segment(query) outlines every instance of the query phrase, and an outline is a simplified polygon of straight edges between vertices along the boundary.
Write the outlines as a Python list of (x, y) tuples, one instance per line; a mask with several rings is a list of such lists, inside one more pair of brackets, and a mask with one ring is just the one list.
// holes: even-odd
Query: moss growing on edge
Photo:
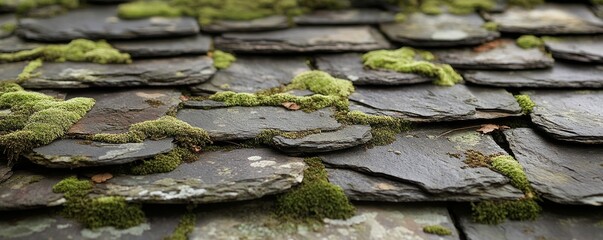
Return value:
[(489, 21), (487, 22), (486, 22), (482, 25), (482, 29), (483, 28), (489, 31), (497, 31), (499, 27), (498, 23)]
[(309, 90), (315, 93), (324, 95), (331, 96), (345, 97), (346, 98), (354, 92), (353, 84), (349, 81), (342, 79), (335, 78), (325, 72), (321, 71), (307, 71), (297, 75), (292, 79), (291, 83), (285, 88), (288, 90), (296, 89), (303, 90)]
[(76, 196), (83, 196), (87, 194), (91, 190), (93, 186), (92, 182), (89, 180), (79, 180), (76, 176), (72, 176), (62, 180), (53, 186), (52, 190), (56, 193), (64, 193), (67, 197)]
[(544, 0), (510, 0), (507, 2), (511, 5), (513, 5), (520, 6), (526, 8), (531, 8), (544, 3), (546, 1)]
[[(493, 0), (424, 0), (419, 7), (420, 11), (426, 14), (435, 15), (443, 13), (442, 9), (447, 9), (448, 13), (460, 15), (470, 14), (475, 12), (478, 10), (489, 10), (495, 7), (495, 3)], [(445, 6), (447, 8), (442, 8)]]
[(42, 59), (37, 59), (29, 62), (27, 66), (23, 69), (22, 73), (19, 74), (17, 78), (17, 81), (20, 83), (29, 79), (37, 75), (37, 74), (32, 73), (36, 70), (43, 65)]
[(543, 209), (532, 199), (521, 199), (519, 200), (497, 201), (483, 201), (476, 204), (472, 203), (472, 217), (475, 222), (485, 224), (498, 224), (503, 222), (507, 219), (522, 221), (525, 220), (535, 220)]
[[(54, 5), (57, 5), (67, 9), (74, 9), (78, 7), (79, 5), (79, 0), (19, 0), (16, 4), (16, 9), (17, 13), (22, 14), (27, 12), (30, 10), (37, 8)], [(0, 5), (4, 5), (1, 2), (0, 0)]]
[(218, 69), (225, 69), (229, 67), (230, 65), (236, 61), (236, 57), (234, 55), (218, 50), (216, 50), (212, 52), (211, 56), (213, 59), (213, 66)]
[(157, 155), (151, 159), (145, 160), (138, 163), (134, 163), (129, 166), (127, 172), (131, 174), (138, 175), (145, 175), (157, 173), (163, 173), (170, 172), (176, 169), (183, 162), (190, 162), (196, 160), (196, 154), (189, 150), (181, 147), (178, 147), (173, 150), (167, 153)]
[(303, 7), (305, 7), (311, 9), (340, 9), (347, 8), (351, 6), (350, 0), (297, 0), (298, 4)]
[(193, 213), (193, 208), (190, 208), (184, 215), (180, 220), (177, 227), (171, 235), (164, 238), (164, 240), (187, 240), (188, 238), (188, 234), (190, 234), (194, 229), (194, 228), (196, 221), (196, 216), (194, 212)]
[(78, 62), (91, 62), (103, 64), (114, 63), (131, 63), (131, 59), (129, 54), (120, 52), (105, 41), (101, 40), (96, 42), (84, 39), (76, 39), (67, 44), (52, 44), (39, 47), (29, 50), (25, 50), (12, 53), (4, 53), (0, 54), (0, 62), (13, 62), (29, 60), (42, 59), (42, 61), (59, 62), (69, 61)]
[(501, 155), (492, 158), (490, 164), (492, 169), (506, 176), (511, 180), (511, 184), (522, 191), (527, 194), (531, 194), (532, 190), (529, 182), (523, 168), (518, 161), (511, 156), (507, 155)]
[(531, 99), (528, 95), (522, 94), (520, 95), (515, 95), (515, 97), (524, 114), (528, 114), (534, 111), (533, 110), (533, 109), (536, 105)]
[(542, 47), (544, 45), (544, 41), (540, 38), (533, 35), (522, 35), (516, 40), (516, 44), (520, 47), (524, 49), (534, 48), (538, 47)]
[(431, 234), (434, 234), (442, 236), (452, 235), (452, 231), (448, 228), (440, 225), (429, 225), (431, 226), (427, 226), (423, 227), (423, 232)]
[(118, 10), (119, 17), (125, 19), (135, 19), (146, 18), (155, 16), (166, 17), (177, 17), (182, 15), (182, 11), (179, 9), (171, 6), (168, 2), (155, 0), (153, 1), (138, 1), (122, 4), (119, 5)]
[(369, 115), (359, 111), (352, 111), (348, 112), (340, 112), (335, 116), (338, 121), (345, 124), (352, 124), (371, 125), (372, 140), (367, 144), (370, 146), (378, 146), (391, 144), (395, 141), (398, 134), (404, 131), (410, 130), (411, 126), (410, 122), (405, 120), (388, 116), (377, 116)]

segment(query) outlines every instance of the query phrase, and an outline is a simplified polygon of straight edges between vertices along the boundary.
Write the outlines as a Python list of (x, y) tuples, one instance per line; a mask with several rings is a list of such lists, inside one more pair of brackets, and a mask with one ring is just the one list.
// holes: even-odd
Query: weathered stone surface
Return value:
[(527, 70), (515, 71), (467, 71), (463, 73), (464, 79), (469, 82), (481, 85), (501, 87), (550, 88), (603, 88), (603, 66), (589, 65), (561, 62), (556, 62), (552, 68), (546, 69)]
[(181, 93), (172, 89), (132, 89), (134, 90), (100, 91), (91, 91), (68, 93), (67, 98), (82, 97), (94, 98), (96, 102), (92, 109), (81, 119), (69, 129), (68, 133), (76, 135), (84, 135), (100, 133), (123, 133), (128, 131), (130, 125), (144, 121), (157, 119), (165, 115), (171, 109), (177, 107), (180, 102), (179, 98)]
[(412, 121), (421, 122), (448, 121), (474, 119), (489, 119), (510, 116), (515, 116), (520, 114), (521, 110), (514, 97), (508, 92), (503, 89), (496, 89), (468, 86), (460, 84), (450, 87), (440, 86), (429, 84), (424, 84), (404, 87), (383, 87), (379, 88), (357, 87), (356, 92), (351, 95), (350, 99), (363, 105), (370, 107), (381, 115), (387, 115), (404, 118)]
[(271, 16), (263, 18), (244, 21), (217, 20), (208, 25), (201, 26), (201, 30), (207, 32), (251, 32), (260, 31), (275, 30), (287, 28), (290, 26), (288, 18), (285, 16)]
[(505, 135), (515, 156), (524, 168), (526, 174), (534, 189), (540, 193), (543, 198), (559, 203), (568, 204), (574, 204), (603, 205), (603, 186), (600, 181), (603, 174), (603, 150), (600, 146), (576, 145), (552, 141), (537, 134), (534, 130), (527, 128), (521, 128), (505, 131)]
[(526, 69), (547, 68), (553, 66), (554, 59), (548, 55), (545, 51), (539, 48), (523, 49), (516, 45), (515, 41), (510, 39), (501, 39), (485, 44), (491, 44), (496, 45), (496, 47), (485, 51), (480, 49), (480, 47), (472, 48), (463, 48), (439, 50), (433, 50), (431, 51), (435, 56), (438, 62), (452, 65), (454, 68), (473, 69)]
[(546, 47), (550, 50), (555, 58), (577, 61), (584, 62), (590, 62), (603, 63), (603, 36), (591, 36), (587, 37), (567, 37), (545, 38), (544, 39)]
[(431, 78), (416, 74), (408, 73), (404, 73), (388, 70), (374, 70), (364, 68), (361, 57), (363, 55), (359, 53), (346, 53), (342, 54), (320, 55), (316, 57), (316, 65), (319, 70), (324, 71), (335, 77), (352, 81), (356, 85), (397, 85), (412, 84), (432, 81)]
[(253, 56), (239, 56), (231, 66), (226, 69), (222, 69), (215, 74), (208, 82), (197, 85), (190, 88), (192, 92), (205, 92), (212, 93), (220, 91), (249, 92), (255, 92), (288, 84), (294, 76), (302, 72), (310, 70), (306, 63), (306, 59), (302, 57), (275, 57)]
[(354, 170), (370, 174), (386, 177), (392, 180), (413, 185), (432, 195), (439, 196), (458, 195), (464, 197), (487, 198), (491, 197), (506, 198), (521, 197), (522, 193), (518, 190), (510, 186), (500, 187), (505, 185), (509, 185), (509, 181), (506, 177), (487, 168), (470, 168), (463, 162), (465, 151), (472, 150), (479, 151), (486, 155), (500, 153), (506, 153), (494, 141), (489, 135), (483, 135), (472, 129), (461, 130), (450, 132), (451, 129), (436, 128), (432, 129), (418, 129), (398, 135), (394, 143), (384, 146), (376, 146), (370, 149), (358, 148), (320, 155), (324, 162), (332, 166)]
[(187, 108), (202, 109), (220, 108), (225, 107), (229, 107), (223, 102), (216, 101), (210, 100), (203, 100), (199, 101), (193, 100), (183, 101), (183, 107)]
[(593, 10), (596, 16), (598, 16), (598, 17), (603, 19), (603, 4), (595, 4), (595, 6), (593, 6)]
[[(130, 64), (102, 64), (75, 62), (53, 63), (45, 63), (33, 73), (35, 74), (40, 73), (21, 84), (25, 88), (52, 88), (65, 89), (74, 88), (107, 87), (152, 86), (172, 86), (196, 84), (206, 81), (216, 72), (211, 58), (203, 56), (204, 57), (191, 57), (169, 58), (145, 60), (140, 60)], [(22, 62), (1, 64), (4, 70), (0, 74), (0, 79), (16, 79), (17, 75), (21, 72), (26, 63)]]
[(309, 135), (308, 136), (296, 139), (291, 139), (281, 136), (277, 136), (272, 139), (272, 143), (279, 149), (285, 152), (302, 153), (329, 152), (353, 147), (366, 143), (372, 139), (371, 131), (371, 127), (363, 125), (351, 125), (336, 131)]
[(62, 194), (53, 193), (51, 187), (67, 176), (61, 173), (47, 173), (26, 171), (21, 170), (19, 171), (15, 171), (11, 177), (0, 184), (0, 210), (13, 210), (44, 207), (62, 205), (65, 201)]
[(17, 20), (14, 14), (0, 14), (0, 39), (10, 36), (14, 32), (10, 31), (6, 31), (3, 27), (11, 24), (17, 24)]
[(504, 13), (487, 15), (488, 19), (497, 23), (499, 31), (504, 32), (528, 34), (582, 34), (603, 33), (603, 20), (597, 18), (589, 8), (584, 4), (563, 4), (547, 3), (536, 6), (531, 9), (517, 6), (508, 8)]
[(470, 45), (478, 44), (495, 39), (499, 36), (499, 32), (489, 31), (483, 28), (484, 21), (478, 14), (460, 15), (446, 14), (432, 15), (428, 15), (421, 13), (414, 13), (407, 16), (406, 20), (401, 23), (389, 23), (381, 25), (381, 29), (390, 40), (410, 46), (428, 47)]
[(33, 149), (32, 153), (26, 156), (30, 161), (44, 166), (54, 168), (71, 168), (97, 166), (112, 165), (122, 164), (144, 159), (151, 158), (158, 154), (165, 153), (173, 149), (175, 145), (172, 138), (168, 138), (161, 140), (149, 140), (139, 143), (134, 143), (114, 144), (88, 141), (73, 139), (64, 139), (55, 141), (51, 144)]
[(8, 166), (8, 162), (5, 160), (0, 160), (0, 183), (4, 182), (7, 179), (11, 176), (12, 176), (12, 167), (10, 167)]
[(177, 117), (193, 126), (205, 129), (214, 140), (219, 140), (250, 139), (255, 137), (264, 130), (273, 129), (284, 131), (301, 131), (317, 129), (328, 131), (337, 130), (341, 125), (332, 116), (334, 113), (332, 109), (327, 108), (309, 113), (301, 111), (290, 111), (281, 107), (230, 107), (204, 110), (200, 109), (183, 109), (178, 112)]
[(0, 39), (0, 53), (11, 53), (26, 50), (30, 50), (43, 45), (43, 44), (35, 42), (29, 42), (22, 39), (14, 35), (12, 36)]
[(299, 25), (353, 25), (376, 24), (396, 21), (395, 20), (395, 14), (391, 12), (383, 11), (382, 10), (365, 8), (366, 9), (356, 9), (334, 10), (317, 10), (300, 16), (294, 17), (294, 22)]
[(603, 91), (591, 90), (593, 91), (566, 91), (558, 90), (556, 91), (530, 91), (525, 93), (529, 95), (536, 106), (531, 116), (532, 121), (540, 128), (555, 138), (560, 140), (584, 143), (603, 143), (603, 107)]
[(55, 41), (67, 41), (78, 38), (95, 39), (129, 39), (159, 37), (166, 37), (185, 36), (198, 34), (199, 28), (195, 19), (190, 17), (171, 18), (155, 17), (137, 20), (122, 20), (117, 17), (117, 10), (116, 6), (94, 6), (96, 7), (85, 8), (74, 10), (67, 13), (48, 18), (28, 18), (20, 19), (17, 34), (22, 37), (33, 40), (54, 42)]
[(270, 149), (240, 149), (227, 152), (209, 152), (199, 155), (199, 160), (191, 163), (185, 163), (172, 172), (139, 176), (118, 175), (104, 183), (95, 185), (95, 191), (108, 195), (124, 196), (128, 201), (151, 203), (201, 203), (237, 201), (259, 198), (263, 196), (282, 192), (301, 182), (305, 165), (302, 158), (284, 156)]
[(216, 38), (215, 42), (216, 48), (225, 50), (241, 52), (268, 53), (281, 52), (331, 52), (354, 51), (367, 51), (389, 47), (389, 43), (384, 38), (377, 30), (367, 26), (354, 26), (350, 27), (300, 27), (283, 30), (258, 33), (228, 33)]
[(187, 55), (200, 55), (205, 53), (210, 50), (211, 44), (211, 37), (204, 35), (196, 35), (194, 36), (178, 38), (155, 39), (120, 41), (112, 41), (111, 44), (116, 48), (123, 52), (129, 53), (133, 57), (138, 57), (142, 58), (147, 57), (165, 57)]

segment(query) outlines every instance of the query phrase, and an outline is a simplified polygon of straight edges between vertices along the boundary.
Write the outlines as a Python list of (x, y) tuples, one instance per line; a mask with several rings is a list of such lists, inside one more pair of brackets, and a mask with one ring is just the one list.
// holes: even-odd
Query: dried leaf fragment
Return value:
[(102, 174), (97, 174), (91, 177), (91, 180), (95, 183), (101, 183), (105, 182), (113, 177), (114, 176), (110, 173), (100, 173)]
[(484, 134), (490, 133), (496, 130), (503, 130), (511, 128), (509, 127), (504, 125), (488, 124), (482, 124), (480, 128), (475, 131), (480, 132)]
[(300, 108), (301, 107), (297, 104), (293, 102), (285, 102), (281, 104), (286, 108), (290, 110), (299, 110)]

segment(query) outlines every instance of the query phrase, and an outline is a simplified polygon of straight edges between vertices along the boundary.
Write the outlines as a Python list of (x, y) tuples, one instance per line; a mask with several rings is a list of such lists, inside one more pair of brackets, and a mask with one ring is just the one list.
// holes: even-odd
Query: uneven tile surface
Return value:
[(296, 139), (292, 139), (281, 136), (277, 136), (272, 139), (274, 145), (279, 149), (286, 152), (310, 153), (317, 152), (328, 152), (352, 147), (364, 144), (372, 139), (371, 131), (371, 126), (357, 125), (351, 125), (336, 131), (319, 133)]
[(152, 57), (165, 57), (187, 55), (201, 55), (210, 50), (211, 44), (211, 37), (204, 35), (195, 35), (187, 37), (168, 39), (128, 40), (130, 41), (111, 41), (111, 44), (117, 49), (130, 55), (135, 58)]
[(603, 37), (599, 36), (594, 37), (566, 37), (546, 38), (544, 39), (546, 47), (551, 50), (552, 53), (555, 58), (584, 62), (594, 62), (599, 63), (603, 62)]
[(294, 18), (294, 22), (299, 25), (353, 25), (372, 24), (376, 24), (395, 21), (395, 16), (390, 12), (382, 11), (375, 9), (368, 9), (332, 10), (322, 10), (314, 11), (310, 13), (295, 17)]

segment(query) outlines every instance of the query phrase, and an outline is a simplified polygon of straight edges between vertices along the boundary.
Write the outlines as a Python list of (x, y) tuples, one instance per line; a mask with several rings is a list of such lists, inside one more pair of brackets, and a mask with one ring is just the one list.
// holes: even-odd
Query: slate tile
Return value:
[(0, 53), (11, 53), (26, 50), (30, 50), (40, 46), (43, 46), (44, 44), (37, 42), (26, 41), (14, 35), (5, 38), (1, 38), (0, 41)]
[(275, 136), (272, 140), (272, 144), (278, 149), (285, 152), (294, 153), (306, 153), (329, 152), (349, 148), (367, 143), (372, 139), (371, 128), (370, 126), (360, 125), (352, 125), (350, 126), (346, 126), (339, 130), (330, 132), (324, 132), (313, 134), (300, 138), (292, 139), (281, 136)]
[(199, 55), (204, 54), (210, 50), (212, 41), (211, 37), (206, 35), (194, 35), (194, 36), (178, 38), (153, 39), (122, 41), (111, 41), (110, 43), (117, 49), (123, 52), (129, 53), (132, 57), (137, 58), (160, 57), (170, 57), (186, 55)]
[(262, 18), (245, 21), (225, 20), (217, 20), (207, 25), (202, 25), (201, 30), (205, 32), (215, 33), (232, 32), (251, 32), (264, 31), (284, 29), (290, 27), (289, 19), (285, 16), (270, 16), (268, 17)]
[(293, 21), (299, 25), (361, 25), (376, 24), (390, 22), (395, 22), (395, 14), (391, 12), (379, 10), (380, 9), (361, 8), (363, 9), (326, 10), (317, 10), (300, 16), (294, 17)]
[(566, 37), (544, 38), (545, 45), (552, 53), (554, 58), (568, 60), (583, 62), (603, 63), (603, 36), (597, 35), (599, 36), (577, 37)]
[(7, 31), (4, 27), (6, 26), (13, 25), (14, 23), (15, 27), (17, 23), (17, 19), (15, 15), (13, 14), (1, 14), (0, 12), (0, 39), (2, 39), (10, 36), (14, 32), (10, 31)]

